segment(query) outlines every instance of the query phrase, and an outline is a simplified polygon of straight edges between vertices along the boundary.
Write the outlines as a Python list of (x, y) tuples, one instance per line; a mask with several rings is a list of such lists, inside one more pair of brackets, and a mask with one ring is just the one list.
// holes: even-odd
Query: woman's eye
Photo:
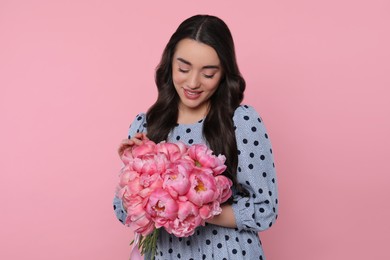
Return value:
[(211, 75), (204, 74), (204, 77), (210, 79), (211, 79), (215, 76), (213, 75), (215, 74)]
[(180, 71), (178, 72), (187, 73), (188, 71), (189, 70), (185, 70), (181, 68), (177, 69)]

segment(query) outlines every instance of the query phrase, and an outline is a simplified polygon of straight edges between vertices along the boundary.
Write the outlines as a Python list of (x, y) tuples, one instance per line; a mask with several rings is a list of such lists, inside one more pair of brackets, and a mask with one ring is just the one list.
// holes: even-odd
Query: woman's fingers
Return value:
[(131, 140), (133, 141), (135, 145), (141, 145), (143, 143), (142, 139), (139, 139), (135, 138)]
[(119, 156), (123, 156), (122, 155), (125, 149), (132, 147), (134, 144), (134, 140), (132, 139), (123, 139), (118, 149), (118, 152)]
[(149, 140), (145, 133), (136, 133), (132, 138), (128, 139), (123, 139), (118, 149), (118, 152), (119, 156), (122, 156), (123, 152), (128, 148), (132, 147), (134, 145), (142, 145), (143, 141), (145, 140)]

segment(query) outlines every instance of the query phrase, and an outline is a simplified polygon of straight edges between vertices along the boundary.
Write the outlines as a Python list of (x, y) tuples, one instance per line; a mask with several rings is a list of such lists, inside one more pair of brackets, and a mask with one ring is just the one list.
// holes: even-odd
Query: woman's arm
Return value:
[(226, 205), (221, 206), (222, 210), (221, 214), (216, 216), (212, 218), (207, 221), (206, 222), (210, 224), (217, 225), (230, 228), (237, 228), (236, 222), (233, 209), (231, 205), (226, 204)]
[(236, 127), (236, 136), (239, 160), (237, 172), (237, 178), (239, 183), (249, 192), (250, 196), (246, 197), (239, 194), (234, 194), (232, 207), (234, 212), (237, 228), (240, 230), (245, 230), (262, 231), (272, 226), (276, 219), (278, 214), (278, 196), (276, 174), (274, 164), (273, 153), (269, 137), (263, 121), (255, 110), (249, 106), (240, 106), (236, 111), (234, 117), (234, 123)]
[[(124, 139), (119, 146), (118, 151), (119, 157), (121, 157), (126, 149), (132, 146), (141, 144), (142, 140), (147, 139), (145, 132), (146, 131), (145, 126), (145, 122), (146, 114), (138, 114), (134, 120), (131, 124), (128, 131), (128, 139)], [(124, 205), (124, 201), (116, 195), (114, 196), (113, 205), (114, 211), (119, 221), (124, 224), (127, 217), (126, 208), (127, 210), (127, 205)]]

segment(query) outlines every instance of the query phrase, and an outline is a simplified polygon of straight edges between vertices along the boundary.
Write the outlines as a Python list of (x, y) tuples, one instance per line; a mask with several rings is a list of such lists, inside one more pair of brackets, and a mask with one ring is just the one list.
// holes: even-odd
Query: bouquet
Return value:
[(179, 237), (186, 237), (192, 235), (197, 226), (205, 225), (205, 221), (222, 212), (220, 204), (228, 200), (232, 194), (231, 187), (233, 182), (228, 178), (222, 175), (226, 168), (225, 162), (226, 158), (222, 155), (216, 156), (205, 144), (198, 144), (187, 146), (181, 142), (176, 143), (162, 142), (157, 144), (149, 140), (145, 140), (141, 145), (132, 147), (125, 150), (121, 158), (124, 164), (120, 174), (120, 179), (117, 191), (117, 196), (122, 199), (124, 207), (127, 211), (127, 217), (125, 222), (135, 233), (136, 246), (141, 249), (141, 255), (149, 251), (154, 258), (159, 227), (163, 228), (169, 233)]

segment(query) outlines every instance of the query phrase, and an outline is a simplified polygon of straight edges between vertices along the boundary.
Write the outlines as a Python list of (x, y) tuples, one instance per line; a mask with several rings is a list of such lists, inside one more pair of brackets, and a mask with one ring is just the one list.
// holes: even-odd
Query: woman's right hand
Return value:
[[(118, 149), (118, 153), (120, 158), (122, 158), (122, 156), (125, 150), (135, 145), (141, 145), (145, 140), (149, 140), (145, 133), (137, 133), (131, 138), (122, 140), (122, 141)], [(127, 210), (128, 204), (127, 206), (126, 200), (122, 200), (123, 207), (127, 212)]]
[(123, 139), (118, 149), (119, 158), (120, 156), (121, 158), (123, 154), (126, 149), (131, 147), (135, 145), (141, 145), (145, 140), (149, 140), (145, 133), (137, 133), (130, 139)]

